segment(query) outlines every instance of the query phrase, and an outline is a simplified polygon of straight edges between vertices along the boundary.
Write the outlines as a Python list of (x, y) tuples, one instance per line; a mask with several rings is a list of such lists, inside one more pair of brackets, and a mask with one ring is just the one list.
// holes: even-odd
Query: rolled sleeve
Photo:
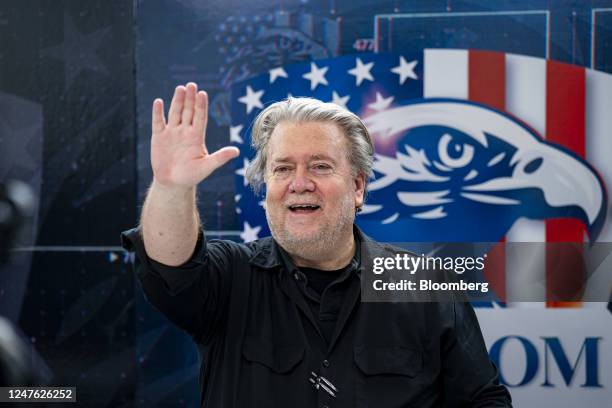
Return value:
[(193, 336), (196, 341), (204, 343), (210, 340), (215, 333), (221, 330), (226, 316), (232, 278), (233, 266), (232, 243), (221, 241), (206, 242), (203, 231), (201, 231), (193, 254), (189, 260), (178, 266), (168, 266), (151, 259), (146, 252), (140, 228), (135, 228), (121, 233), (121, 244), (124, 249), (135, 254), (135, 263), (136, 273), (148, 301), (173, 323)]
[(167, 286), (168, 293), (172, 295), (176, 295), (187, 287), (193, 285), (198, 276), (198, 271), (201, 269), (205, 259), (205, 252), (206, 244), (203, 232), (200, 232), (197, 243), (191, 258), (181, 265), (177, 266), (169, 266), (158, 262), (148, 257), (145, 249), (140, 227), (139, 227), (121, 233), (121, 243), (123, 248), (128, 251), (136, 253), (137, 261), (136, 272), (141, 280), (147, 273), (152, 273), (161, 278)]

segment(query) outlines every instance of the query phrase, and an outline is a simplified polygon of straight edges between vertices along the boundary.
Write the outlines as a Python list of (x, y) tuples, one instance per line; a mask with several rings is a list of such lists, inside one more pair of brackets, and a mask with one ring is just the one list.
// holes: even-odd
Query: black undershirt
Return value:
[(314, 290), (320, 297), (326, 288), (341, 275), (345, 268), (337, 270), (328, 271), (312, 268), (302, 267), (298, 269), (303, 273), (304, 273), (308, 280), (308, 286)]
[(325, 290), (329, 285), (340, 277), (345, 268), (337, 270), (327, 271), (311, 268), (302, 267), (298, 269), (305, 275), (307, 281), (307, 285), (317, 296), (305, 296), (314, 316), (318, 317), (319, 326), (327, 342), (329, 342), (333, 333), (337, 321), (338, 313), (332, 315), (320, 313), (321, 304), (320, 300)]

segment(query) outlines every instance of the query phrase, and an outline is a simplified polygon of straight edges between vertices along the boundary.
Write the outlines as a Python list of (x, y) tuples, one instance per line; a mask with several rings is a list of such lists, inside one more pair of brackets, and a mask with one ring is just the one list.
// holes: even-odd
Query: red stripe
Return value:
[[(500, 110), (505, 110), (505, 53), (474, 50), (469, 50), (468, 65), (468, 97), (470, 101), (481, 103)], [(492, 288), (503, 302), (506, 298), (505, 257), (505, 239), (503, 239), (488, 253), (485, 265), (484, 275)]]
[(505, 57), (504, 53), (475, 50), (469, 50), (468, 66), (469, 78), (468, 92), (470, 101), (479, 102), (497, 109), (505, 110)]
[(547, 61), (547, 85), (546, 140), (560, 144), (576, 153), (581, 157), (585, 158), (585, 72), (583, 68), (553, 61)]
[[(551, 142), (559, 144), (565, 147), (584, 158), (585, 154), (585, 72), (583, 68), (552, 61), (547, 61), (547, 78), (546, 139)], [(566, 304), (553, 301), (559, 297), (554, 293), (568, 293), (576, 283), (576, 277), (581, 277), (581, 271), (576, 269), (576, 265), (581, 265), (581, 261), (582, 255), (581, 251), (574, 251), (567, 245), (552, 244), (547, 252), (546, 262), (547, 296), (549, 306), (566, 306)], [(546, 220), (546, 241), (555, 243), (562, 242), (573, 242), (582, 243), (585, 229), (581, 223), (574, 219), (559, 218)]]

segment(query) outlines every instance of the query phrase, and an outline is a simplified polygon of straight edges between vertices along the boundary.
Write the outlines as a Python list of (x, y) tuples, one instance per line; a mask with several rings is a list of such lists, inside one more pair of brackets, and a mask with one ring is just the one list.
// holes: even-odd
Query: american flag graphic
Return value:
[[(585, 68), (527, 56), (477, 50), (428, 49), (412, 54), (358, 54), (279, 67), (232, 86), (230, 141), (240, 149), (241, 155), (236, 161), (236, 205), (243, 231), (240, 238), (249, 241), (269, 235), (262, 204), (263, 196), (255, 196), (244, 180), (245, 169), (254, 155), (250, 145), (250, 125), (258, 113), (267, 105), (290, 96), (307, 96), (343, 105), (363, 118), (371, 131), (376, 148), (375, 179), (371, 181), (365, 211), (357, 217), (357, 223), (370, 236), (385, 242), (500, 242), (489, 251), (487, 275), (500, 299), (510, 299), (528, 286), (532, 299), (547, 299), (564, 274), (576, 274), (575, 268), (560, 268), (559, 263), (570, 265), (580, 253), (562, 257), (539, 246), (509, 246), (504, 243), (523, 242), (610, 242), (612, 234), (607, 215), (608, 200), (605, 186), (612, 178), (612, 169), (606, 148), (610, 144), (606, 137), (612, 128), (612, 75)], [(548, 302), (549, 307), (560, 303)]]

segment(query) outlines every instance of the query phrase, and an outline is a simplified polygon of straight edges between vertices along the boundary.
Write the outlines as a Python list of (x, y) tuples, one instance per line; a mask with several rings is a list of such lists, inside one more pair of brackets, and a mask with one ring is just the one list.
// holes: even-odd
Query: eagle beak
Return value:
[[(531, 190), (535, 189), (541, 191), (546, 206), (550, 209), (554, 209), (554, 217), (572, 217), (581, 219), (587, 227), (591, 241), (595, 240), (603, 226), (606, 215), (607, 205), (606, 191), (602, 181), (595, 170), (572, 154), (551, 145), (541, 143), (535, 148), (520, 150), (513, 156), (510, 165), (514, 167), (512, 177), (501, 177), (478, 184), (464, 187), (464, 191), (475, 192), (477, 196), (503, 197), (514, 196), (513, 192), (520, 190)], [(515, 200), (516, 205), (524, 202)]]

